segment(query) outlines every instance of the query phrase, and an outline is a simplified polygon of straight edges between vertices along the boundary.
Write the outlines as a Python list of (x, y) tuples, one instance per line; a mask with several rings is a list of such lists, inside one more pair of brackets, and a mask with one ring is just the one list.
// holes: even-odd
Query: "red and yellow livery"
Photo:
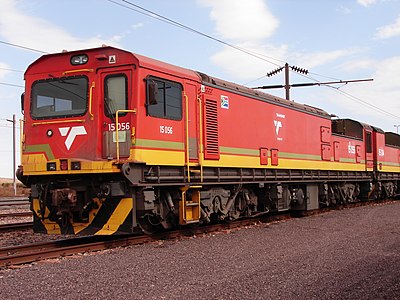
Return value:
[(397, 196), (400, 177), (400, 136), (394, 133), (385, 133), (378, 128), (349, 119), (336, 119), (323, 110), (289, 101), (206, 75), (111, 47), (45, 55), (32, 64), (25, 73), (26, 88), (22, 104), (24, 112), (24, 130), (22, 140), (22, 165), (18, 173), (20, 179), (32, 189), (31, 200), (36, 232), (87, 234), (109, 234), (134, 231), (140, 228), (147, 232), (194, 223), (205, 223), (241, 217), (249, 217), (275, 210), (311, 210), (320, 206), (372, 198)]

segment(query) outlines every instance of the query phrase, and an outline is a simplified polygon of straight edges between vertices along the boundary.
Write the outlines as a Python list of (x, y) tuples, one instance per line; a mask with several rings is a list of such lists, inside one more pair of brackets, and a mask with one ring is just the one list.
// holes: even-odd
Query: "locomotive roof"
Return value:
[(325, 111), (319, 108), (304, 104), (296, 103), (296, 102), (285, 99), (269, 94), (262, 92), (237, 84), (219, 79), (197, 71), (203, 82), (207, 85), (211, 85), (219, 88), (224, 89), (247, 96), (252, 98), (274, 103), (281, 106), (286, 106), (290, 108), (303, 111), (321, 116), (330, 119), (332, 116)]
[[(312, 106), (291, 101), (262, 92), (237, 84), (213, 77), (206, 74), (177, 66), (144, 56), (121, 49), (109, 46), (101, 47), (83, 50), (69, 51), (64, 51), (60, 53), (44, 55), (31, 64), (26, 71), (25, 75), (31, 73), (34, 68), (34, 73), (39, 72), (50, 72), (54, 69), (70, 67), (69, 59), (60, 63), (59, 57), (64, 56), (71, 57), (78, 54), (85, 54), (92, 55), (93, 59), (88, 62), (88, 67), (95, 68), (99, 67), (99, 64), (108, 64), (108, 60), (104, 60), (104, 57), (114, 54), (120, 55), (115, 65), (132, 63), (133, 58), (138, 62), (140, 67), (151, 69), (167, 74), (172, 74), (181, 78), (193, 80), (206, 85), (213, 86), (217, 88), (229, 91), (263, 101), (274, 103), (274, 104), (302, 111), (330, 119), (330, 114), (323, 110)], [(79, 64), (76, 68), (82, 68)], [(40, 64), (45, 61), (47, 64)]]

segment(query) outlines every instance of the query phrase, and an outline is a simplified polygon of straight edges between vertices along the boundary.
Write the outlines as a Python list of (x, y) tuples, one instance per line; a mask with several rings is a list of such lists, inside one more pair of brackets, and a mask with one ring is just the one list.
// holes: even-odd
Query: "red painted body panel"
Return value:
[(397, 168), (400, 172), (400, 148), (393, 145), (387, 145), (385, 139), (385, 134), (382, 132), (373, 131), (374, 140), (375, 158), (374, 156), (375, 165), (378, 171), (385, 171), (385, 166), (389, 166), (393, 168)]
[[(103, 138), (107, 131), (112, 131), (113, 120), (104, 114), (104, 79), (111, 74), (125, 74), (128, 79), (128, 109), (136, 112), (119, 117), (119, 122), (131, 127), (135, 142), (130, 149), (168, 149), (185, 154), (185, 159), (176, 163), (182, 165), (188, 162), (187, 152), (192, 163), (199, 162), (200, 145), (205, 144), (205, 159), (218, 160), (220, 155), (258, 156), (260, 164), (267, 166), (271, 157), (274, 165), (279, 165), (280, 158), (315, 161), (340, 162), (351, 164), (365, 164), (365, 169), (372, 166), (374, 159), (376, 167), (382, 162), (399, 163), (399, 149), (384, 145), (384, 134), (373, 132), (373, 152), (367, 154), (365, 142), (361, 139), (352, 138), (331, 133), (331, 117), (324, 111), (264, 94), (259, 94), (249, 89), (209, 77), (203, 74), (111, 47), (100, 48), (43, 56), (28, 68), (25, 75), (27, 89), (25, 93), (25, 103), (29, 103), (31, 87), (34, 81), (69, 76), (86, 76), (88, 80), (88, 94), (92, 94), (92, 101), (83, 116), (61, 119), (32, 120), (29, 106), (25, 106), (24, 146), (30, 147), (29, 153), (45, 152), (48, 160), (64, 158), (94, 161), (105, 161)], [(146, 80), (148, 76), (158, 77), (179, 83), (183, 87), (182, 120), (173, 120), (146, 116)], [(207, 144), (207, 125), (208, 119), (207, 101), (218, 104), (210, 126), (218, 126), (212, 134), (212, 145)], [(88, 55), (88, 61), (84, 65), (72, 66), (70, 62), (71, 55), (84, 54)], [(73, 130), (82, 130), (75, 135), (72, 144), (67, 147), (67, 140)], [(366, 125), (363, 132), (365, 141), (366, 132), (372, 130)], [(43, 145), (48, 145), (52, 151), (43, 151)], [(53, 132), (53, 136), (48, 136), (49, 129)], [(213, 153), (206, 147), (214, 147)], [(160, 165), (163, 158), (158, 157)]]
[(222, 92), (214, 89), (213, 99), (219, 99), (223, 96), (228, 97), (230, 107), (226, 109), (219, 107), (219, 117), (220, 145), (226, 147), (253, 149), (258, 149), (261, 147), (278, 149), (281, 152), (294, 152), (300, 154), (321, 155), (320, 126), (326, 126), (330, 127), (330, 120), (272, 104), (224, 91)]
[(361, 160), (365, 165), (364, 159), (357, 161), (357, 149), (360, 149), (358, 154), (360, 158), (365, 156), (365, 148), (364, 143), (362, 140), (354, 138), (343, 136), (336, 135), (332, 135), (332, 139), (333, 143), (337, 145), (334, 151), (333, 156), (336, 157), (337, 161), (361, 164)]

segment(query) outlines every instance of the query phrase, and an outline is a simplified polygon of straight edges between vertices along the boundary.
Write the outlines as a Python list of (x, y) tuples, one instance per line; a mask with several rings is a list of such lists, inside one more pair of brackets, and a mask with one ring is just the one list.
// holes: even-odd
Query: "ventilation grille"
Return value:
[(207, 99), (205, 102), (205, 159), (213, 159), (218, 160), (220, 157), (219, 147), (218, 126), (218, 102), (215, 100), (211, 100)]

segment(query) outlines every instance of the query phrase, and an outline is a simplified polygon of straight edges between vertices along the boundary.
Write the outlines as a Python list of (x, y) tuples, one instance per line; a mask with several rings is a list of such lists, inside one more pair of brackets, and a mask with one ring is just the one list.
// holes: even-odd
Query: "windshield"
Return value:
[(62, 78), (35, 82), (32, 88), (32, 94), (31, 115), (33, 119), (55, 118), (84, 115), (87, 109), (88, 79), (85, 77), (72, 77), (70, 78)]

